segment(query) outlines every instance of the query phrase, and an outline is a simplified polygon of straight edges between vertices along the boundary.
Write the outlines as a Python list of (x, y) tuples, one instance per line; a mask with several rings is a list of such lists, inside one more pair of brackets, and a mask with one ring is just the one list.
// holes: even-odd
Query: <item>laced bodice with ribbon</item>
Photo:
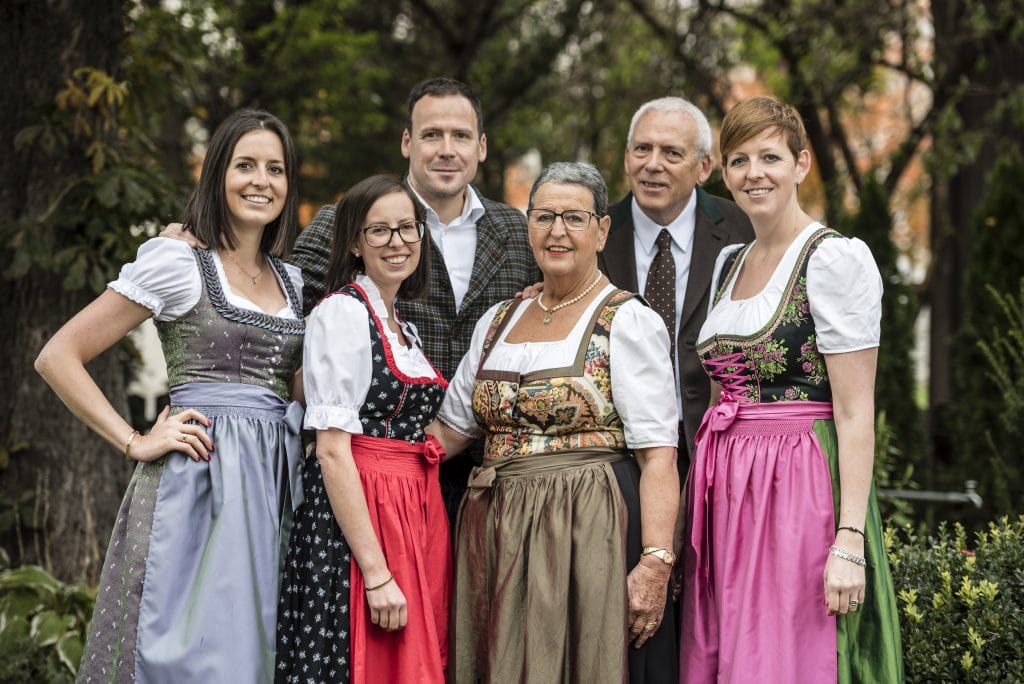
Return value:
[[(810, 257), (823, 240), (841, 235), (832, 229), (824, 228), (815, 233), (804, 245), (776, 310), (769, 320), (759, 331), (747, 336), (716, 334), (699, 344), (697, 351), (709, 376), (721, 385), (722, 392), (718, 405), (705, 422), (717, 423), (730, 422), (740, 405), (788, 401), (830, 402), (832, 397), (823, 356), (818, 350), (814, 326), (807, 295), (807, 268)], [(731, 281), (736, 277), (749, 245), (731, 254), (725, 262), (714, 299), (715, 305), (719, 302)]]

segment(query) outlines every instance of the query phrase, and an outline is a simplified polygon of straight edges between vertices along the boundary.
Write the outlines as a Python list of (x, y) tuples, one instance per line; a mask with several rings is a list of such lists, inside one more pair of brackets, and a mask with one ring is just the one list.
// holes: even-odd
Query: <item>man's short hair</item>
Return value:
[(649, 101), (640, 106), (633, 116), (628, 130), (627, 147), (632, 144), (636, 126), (641, 117), (650, 110), (668, 113), (682, 113), (690, 116), (696, 124), (696, 151), (699, 159), (709, 156), (712, 151), (712, 135), (710, 126), (703, 112), (691, 102), (680, 97), (670, 96)]
[(417, 102), (425, 96), (441, 97), (454, 96), (460, 96), (466, 98), (472, 106), (476, 116), (478, 137), (482, 135), (484, 131), (482, 109), (480, 100), (468, 85), (458, 80), (442, 77), (438, 77), (425, 80), (414, 86), (410, 92), (408, 100), (408, 118), (407, 127), (411, 134), (413, 128), (412, 119), (413, 110)]

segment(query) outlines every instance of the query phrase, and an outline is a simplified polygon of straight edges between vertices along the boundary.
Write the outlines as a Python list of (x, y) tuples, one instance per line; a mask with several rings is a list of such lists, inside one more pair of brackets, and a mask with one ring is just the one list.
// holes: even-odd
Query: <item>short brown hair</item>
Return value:
[[(393, 175), (373, 175), (353, 185), (336, 206), (332, 250), (325, 283), (328, 294), (353, 281), (357, 273), (366, 273), (363, 257), (356, 257), (351, 250), (358, 245), (364, 222), (374, 204), (382, 197), (395, 193), (404, 193), (412, 202), (416, 220), (425, 222), (425, 210), (407, 185)], [(403, 281), (396, 296), (407, 301), (424, 297), (429, 290), (429, 267), (431, 244), (431, 237), (426, 232), (422, 238), (419, 263), (413, 273)]]
[(720, 137), (721, 164), (725, 167), (729, 154), (742, 144), (769, 129), (773, 128), (782, 135), (795, 158), (808, 147), (807, 136), (801, 117), (795, 108), (772, 96), (757, 96), (745, 100), (734, 106), (724, 117)]

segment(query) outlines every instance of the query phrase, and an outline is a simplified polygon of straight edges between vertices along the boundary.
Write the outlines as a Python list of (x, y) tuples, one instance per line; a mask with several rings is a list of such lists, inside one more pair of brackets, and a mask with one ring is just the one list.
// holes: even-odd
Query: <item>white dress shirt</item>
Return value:
[(436, 211), (425, 202), (415, 189), (411, 189), (426, 210), (426, 220), (433, 243), (440, 251), (446, 266), (454, 297), (456, 310), (460, 308), (469, 286), (474, 262), (477, 240), (476, 224), (485, 212), (483, 204), (471, 186), (466, 187), (466, 197), (461, 215), (448, 224), (442, 223)]
[[(657, 252), (656, 240), (662, 229), (667, 229), (672, 237), (671, 250), (675, 264), (675, 324), (671, 334), (673, 340), (677, 340), (688, 280), (695, 230), (697, 192), (693, 191), (689, 200), (683, 210), (670, 224), (663, 226), (656, 223), (643, 212), (634, 196), (631, 209), (634, 228), (634, 246), (636, 265), (638, 292), (644, 292), (651, 263)], [(678, 408), (682, 416), (682, 396), (678, 368), (675, 369), (675, 388)]]

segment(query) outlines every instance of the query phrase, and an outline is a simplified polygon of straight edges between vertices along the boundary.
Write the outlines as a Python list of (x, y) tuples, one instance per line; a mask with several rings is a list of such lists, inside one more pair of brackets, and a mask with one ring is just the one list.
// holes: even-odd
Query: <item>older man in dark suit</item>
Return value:
[[(426, 299), (402, 302), (401, 313), (417, 327), (427, 355), (446, 378), (451, 378), (468, 347), (476, 321), (495, 303), (509, 298), (541, 278), (529, 244), (525, 215), (513, 208), (481, 196), (470, 184), (487, 152), (480, 101), (465, 83), (437, 77), (415, 85), (409, 96), (409, 120), (401, 141), (402, 154), (409, 160), (408, 182), (425, 207), (430, 235), (437, 249), (431, 250), (430, 292)], [(304, 300), (306, 313), (324, 296), (324, 280), (331, 249), (336, 205), (323, 206), (299, 237), (291, 261), (302, 268), (305, 285)], [(472, 458), (459, 458), (441, 465), (441, 486), (449, 512), (452, 516), (465, 487)]]
[(624, 160), (630, 193), (609, 209), (612, 222), (606, 245), (599, 257), (599, 268), (619, 287), (640, 292), (663, 317), (672, 339), (677, 397), (680, 409), (678, 464), (683, 482), (698, 426), (710, 400), (710, 386), (695, 350), (696, 339), (707, 313), (713, 268), (719, 252), (726, 245), (751, 241), (754, 237), (749, 219), (733, 202), (712, 196), (698, 186), (708, 178), (713, 167), (711, 130), (706, 118), (696, 106), (680, 97), (666, 97), (643, 104), (631, 120)]

